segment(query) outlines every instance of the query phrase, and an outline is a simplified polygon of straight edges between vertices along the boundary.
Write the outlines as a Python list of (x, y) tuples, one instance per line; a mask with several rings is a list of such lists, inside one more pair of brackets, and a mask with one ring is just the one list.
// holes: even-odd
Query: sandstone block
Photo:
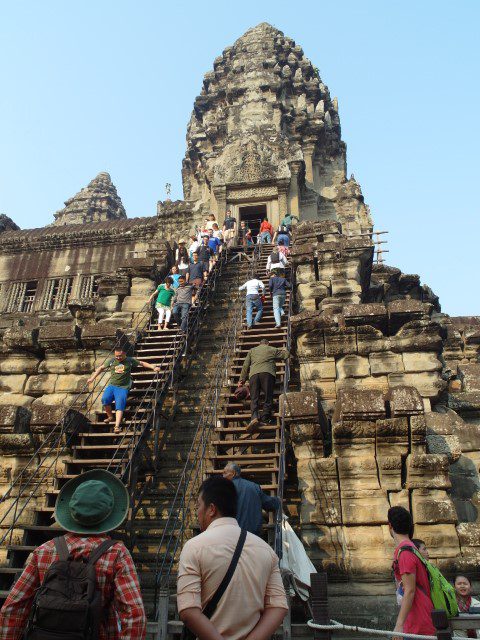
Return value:
[(65, 350), (74, 350), (79, 346), (81, 331), (80, 327), (70, 323), (56, 323), (40, 327), (38, 337), (38, 342), (41, 348), (53, 351), (62, 352)]
[(348, 566), (351, 571), (357, 574), (369, 575), (378, 574), (387, 575), (391, 569), (391, 560), (394, 548), (388, 530), (388, 525), (383, 525), (379, 526), (358, 526), (344, 527), (345, 544), (347, 555)]
[(433, 454), (446, 454), (450, 463), (452, 463), (459, 459), (462, 453), (462, 449), (458, 437), (454, 435), (447, 436), (439, 435), (427, 435), (426, 439), (427, 441), (427, 452)]
[[(301, 493), (301, 523), (341, 524), (341, 513), (337, 471), (335, 459), (331, 458), (297, 457), (297, 465), (299, 484), (299, 489)], [(302, 451), (298, 455), (305, 455)]]
[(89, 325), (82, 328), (82, 346), (86, 349), (110, 349), (115, 345), (120, 328), (118, 324), (114, 322), (99, 322), (94, 325)]
[(444, 413), (433, 412), (425, 414), (426, 426), (426, 431), (427, 435), (453, 435), (454, 422), (449, 413)]
[(22, 407), (11, 405), (0, 406), (0, 433), (27, 433), (29, 429), (30, 417), (30, 411)]
[(320, 426), (317, 422), (301, 422), (293, 421), (290, 425), (290, 438), (294, 446), (304, 444), (313, 440), (318, 440), (323, 441), (323, 438)]
[(406, 487), (409, 489), (421, 489), (425, 488), (434, 489), (446, 489), (451, 487), (448, 471), (448, 458), (446, 455), (434, 454), (410, 454), (407, 458), (407, 474)]
[(402, 487), (402, 457), (399, 455), (392, 455), (378, 456), (377, 454), (377, 463), (379, 471), (380, 483), (383, 490), (388, 491), (400, 491)]
[(436, 353), (440, 353), (442, 349), (442, 338), (440, 334), (440, 328), (437, 323), (424, 320), (419, 320), (406, 323), (394, 336), (390, 338), (391, 351), (402, 353), (411, 351), (415, 352), (432, 351)]
[(454, 557), (460, 554), (460, 550), (458, 537), (454, 524), (449, 524), (445, 523), (440, 525), (422, 524), (415, 525), (414, 536), (424, 540), (429, 551), (430, 558), (439, 558)]
[(9, 375), (2, 375), (0, 378), (0, 392), (6, 392), (22, 394), (23, 393), (27, 376), (26, 374), (13, 374)]
[(423, 489), (414, 489), (411, 497), (412, 505), (412, 514), (415, 524), (455, 523), (457, 519), (455, 508), (450, 498), (445, 491), (441, 490)]
[(480, 450), (480, 424), (476, 423), (459, 421), (454, 424), (453, 429), (453, 435), (456, 436), (461, 445), (461, 449), (463, 452), (478, 451)]
[(421, 396), (415, 388), (402, 386), (398, 386), (390, 389), (387, 395), (387, 401), (389, 405), (391, 416), (394, 417), (414, 415), (423, 413), (423, 405)]
[(409, 510), (410, 510), (409, 494), (408, 490), (403, 489), (399, 491), (390, 491), (388, 495), (389, 497), (390, 506), (401, 506)]
[(0, 405), (7, 405), (25, 407), (29, 407), (35, 399), (34, 397), (28, 395), (11, 393), (0, 393)]
[(301, 534), (301, 540), (312, 562), (318, 567), (335, 574), (346, 570), (345, 564), (342, 559), (345, 555), (345, 527), (334, 526), (302, 525)]
[(4, 456), (13, 455), (31, 455), (34, 451), (34, 446), (32, 438), (30, 434), (0, 433), (0, 450)]
[[(335, 382), (327, 380), (318, 380), (318, 378), (315, 382), (315, 387), (317, 391), (320, 400), (336, 399), (337, 395)], [(302, 366), (300, 368), (301, 380), (308, 380), (302, 376)]]
[(279, 401), (279, 408), (281, 415), (283, 412), (286, 418), (293, 419), (318, 418), (318, 405), (316, 392), (311, 391), (303, 391), (299, 392), (289, 392), (285, 395), (281, 394)]
[(401, 373), (389, 374), (389, 383), (391, 387), (404, 386), (409, 386), (417, 389), (421, 396), (425, 397), (436, 398), (446, 387), (446, 383), (441, 377), (440, 372), (422, 372), (420, 373)]
[(300, 334), (297, 339), (297, 353), (303, 358), (319, 358), (323, 359), (325, 356), (325, 350), (324, 333), (323, 329), (318, 329), (308, 333)]
[(325, 346), (325, 354), (328, 356), (340, 357), (349, 354), (356, 353), (357, 349), (356, 342), (356, 332), (355, 328), (348, 328), (344, 329), (338, 328), (330, 328), (324, 330)]
[(64, 393), (54, 393), (53, 392), (42, 395), (34, 401), (33, 405), (38, 404), (44, 404), (54, 406), (59, 405), (60, 407), (63, 403), (67, 403), (68, 398), (69, 398), (68, 394)]
[(20, 327), (11, 327), (6, 330), (3, 336), (4, 343), (7, 347), (16, 351), (22, 351), (33, 352), (38, 351), (38, 327)]
[(29, 377), (25, 387), (25, 393), (36, 396), (53, 393), (55, 389), (55, 385), (58, 377), (56, 374), (38, 374), (40, 375), (31, 376)]
[(410, 440), (412, 447), (417, 446), (421, 446), (423, 447), (426, 443), (426, 417), (422, 415), (413, 415), (409, 417), (410, 435)]
[(460, 364), (458, 370), (459, 378), (461, 379), (463, 388), (464, 391), (471, 392), (480, 391), (480, 363), (474, 363), (472, 364)]
[(409, 428), (408, 419), (403, 416), (398, 418), (389, 418), (376, 421), (376, 450), (377, 456), (399, 456), (406, 455), (409, 450)]
[(360, 456), (353, 458), (337, 458), (337, 464), (341, 491), (370, 490), (380, 489), (378, 477), (378, 472), (376, 460), (374, 456)]
[(402, 326), (409, 322), (416, 320), (420, 320), (430, 315), (432, 310), (432, 305), (418, 300), (410, 299), (399, 299), (388, 303), (387, 307), (389, 319), (390, 332), (393, 334), (397, 332)]
[(462, 552), (464, 554), (466, 549), (471, 549), (480, 547), (480, 525), (476, 523), (464, 523), (466, 522), (458, 524), (456, 528)]
[(104, 312), (113, 313), (118, 311), (120, 307), (120, 300), (118, 295), (108, 295), (98, 299), (96, 305), (96, 310), (99, 312)]
[(342, 421), (333, 424), (332, 428), (333, 450), (334, 455), (346, 457), (367, 456), (375, 456), (375, 422), (369, 421)]
[(335, 383), (337, 391), (337, 395), (341, 390), (350, 390), (379, 391), (383, 394), (386, 394), (389, 388), (387, 376), (377, 376), (373, 377), (369, 376), (370, 377), (356, 378), (351, 378), (337, 379)]
[(63, 374), (91, 374), (95, 368), (95, 353), (92, 351), (82, 351), (80, 352), (69, 352), (62, 354), (47, 353), (45, 359), (40, 363), (38, 373)]
[(336, 367), (337, 377), (341, 379), (344, 378), (350, 378), (365, 377), (370, 375), (370, 370), (368, 358), (352, 354), (351, 355), (347, 355), (337, 360)]
[(389, 505), (386, 491), (382, 490), (367, 490), (357, 489), (353, 491), (345, 490), (341, 489), (342, 520), (344, 525), (357, 525), (386, 524)]
[(387, 328), (387, 313), (385, 305), (382, 303), (366, 303), (362, 304), (346, 305), (343, 311), (346, 326), (367, 325), (374, 327), (385, 333)]
[(338, 422), (344, 420), (372, 420), (385, 418), (385, 404), (382, 392), (378, 391), (342, 390), (339, 395), (335, 409), (334, 422)]
[(29, 375), (37, 373), (40, 360), (34, 355), (26, 352), (24, 353), (9, 353), (3, 354), (0, 358), (0, 374), (25, 374)]
[(372, 375), (384, 375), (392, 373), (404, 372), (403, 360), (401, 355), (390, 351), (374, 353), (369, 355), (370, 368)]
[(461, 415), (471, 415), (480, 416), (480, 392), (461, 392), (457, 393), (448, 393), (448, 407)]
[(139, 312), (143, 310), (148, 299), (149, 298), (142, 295), (138, 296), (134, 295), (130, 295), (125, 297), (122, 303), (121, 309), (123, 312), (128, 311), (135, 312)]
[(81, 376), (74, 374), (59, 374), (55, 384), (55, 393), (79, 393), (81, 392), (88, 393), (88, 387), (87, 382), (88, 376)]
[(361, 285), (357, 281), (350, 279), (333, 279), (331, 282), (332, 292), (332, 296), (354, 293), (355, 294), (361, 295), (362, 291)]
[(429, 352), (407, 352), (402, 355), (405, 372), (409, 373), (414, 372), (428, 372), (441, 371), (442, 365), (435, 353)]
[(390, 338), (384, 336), (381, 330), (375, 328), (370, 326), (357, 326), (357, 349), (359, 355), (368, 356), (375, 352), (387, 352), (390, 348)]

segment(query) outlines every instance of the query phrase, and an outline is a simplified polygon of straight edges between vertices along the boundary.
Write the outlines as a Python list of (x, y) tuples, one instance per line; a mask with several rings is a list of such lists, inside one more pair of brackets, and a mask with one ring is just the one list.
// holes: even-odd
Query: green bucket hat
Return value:
[(115, 475), (108, 471), (100, 469), (95, 469), (84, 473), (66, 483), (59, 493), (55, 508), (55, 519), (62, 528), (71, 533), (97, 535), (111, 531), (119, 527), (125, 519), (129, 508), (129, 496), (126, 487)]

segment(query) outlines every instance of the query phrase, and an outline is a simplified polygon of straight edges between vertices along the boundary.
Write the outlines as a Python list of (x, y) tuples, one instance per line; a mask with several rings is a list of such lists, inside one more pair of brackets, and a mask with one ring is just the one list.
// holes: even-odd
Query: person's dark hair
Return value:
[(420, 539), (412, 538), (412, 541), (416, 548), (419, 549), (422, 545), (426, 547), (426, 545), (424, 541)]
[(115, 353), (122, 352), (122, 353), (126, 353), (126, 347), (124, 346), (116, 346), (114, 350)]
[(393, 506), (388, 511), (388, 521), (391, 525), (394, 532), (398, 534), (407, 535), (411, 536), (412, 531), (413, 527), (411, 514), (404, 507), (398, 506)]
[(165, 283), (170, 285), (173, 284), (173, 279), (171, 277), (167, 276), (165, 279)]
[(267, 344), (268, 346), (269, 342), (268, 339), (264, 338), (260, 341), (260, 344)]
[(201, 485), (199, 493), (206, 506), (213, 504), (217, 507), (219, 514), (224, 517), (229, 517), (236, 518), (237, 512), (237, 492), (233, 482), (224, 478), (213, 476), (205, 480)]
[(181, 257), (186, 258), (188, 258), (188, 251), (184, 244), (180, 245), (179, 244), (178, 251), (179, 261)]
[(182, 275), (179, 276), (179, 280), (186, 280), (186, 276), (182, 274)]
[(267, 221), (268, 223), (268, 216), (265, 215), (264, 217), (264, 221)]
[(284, 239), (280, 239), (278, 242), (278, 245), (284, 246), (285, 242)]
[(469, 577), (468, 577), (463, 574), (456, 574), (453, 581), (454, 585), (455, 583), (458, 578), (462, 578), (468, 581), (468, 582), (472, 587), (472, 583)]

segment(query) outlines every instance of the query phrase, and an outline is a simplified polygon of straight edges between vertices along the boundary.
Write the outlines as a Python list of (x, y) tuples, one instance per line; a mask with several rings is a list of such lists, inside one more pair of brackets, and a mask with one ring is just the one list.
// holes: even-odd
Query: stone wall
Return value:
[(477, 319), (467, 319), (462, 323), (441, 313), (437, 297), (413, 275), (406, 275), (394, 268), (373, 264), (373, 247), (369, 237), (353, 238), (344, 235), (338, 222), (302, 223), (295, 228), (294, 258), (298, 312), (292, 319), (301, 392), (305, 397), (316, 396), (322, 429), (302, 428), (304, 417), (294, 418), (291, 429), (301, 495), (301, 529), (303, 540), (313, 561), (328, 570), (333, 578), (348, 577), (360, 580), (389, 581), (392, 547), (387, 525), (388, 507), (400, 504), (412, 511), (416, 536), (426, 541), (432, 560), (447, 572), (476, 570), (480, 539), (478, 504), (480, 437), (479, 416), (480, 374)]

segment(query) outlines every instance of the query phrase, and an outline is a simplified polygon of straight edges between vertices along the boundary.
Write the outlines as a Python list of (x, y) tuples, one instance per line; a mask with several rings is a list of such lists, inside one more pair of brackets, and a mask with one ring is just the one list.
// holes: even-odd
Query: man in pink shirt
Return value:
[(396, 581), (400, 585), (403, 595), (394, 631), (422, 635), (436, 635), (435, 629), (431, 617), (433, 606), (430, 596), (430, 585), (427, 570), (418, 557), (408, 549), (401, 549), (410, 545), (415, 550), (415, 546), (411, 539), (413, 531), (413, 525), (410, 513), (404, 507), (396, 506), (389, 509), (388, 514), (388, 521), (390, 533), (394, 540), (395, 546), (393, 568)]
[(247, 533), (233, 576), (210, 618), (204, 614), (205, 607), (213, 597), (229, 568), (241, 531), (236, 519), (237, 507), (237, 494), (234, 484), (229, 480), (218, 477), (210, 477), (202, 485), (199, 492), (197, 512), (202, 533), (186, 542), (180, 557), (177, 587), (177, 606), (181, 619), (199, 640), (268, 640), (280, 625), (288, 610), (285, 593), (276, 555), (271, 547), (255, 534)]

